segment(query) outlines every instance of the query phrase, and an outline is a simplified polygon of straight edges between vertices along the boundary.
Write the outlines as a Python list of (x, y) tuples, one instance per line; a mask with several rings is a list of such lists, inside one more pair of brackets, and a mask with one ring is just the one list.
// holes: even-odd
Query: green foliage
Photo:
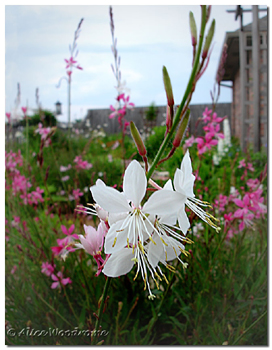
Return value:
[[(37, 113), (30, 117), (28, 117), (28, 120), (29, 126), (36, 126), (41, 122), (42, 122), (44, 127), (52, 126), (56, 126), (57, 122), (57, 120), (55, 116), (52, 112), (45, 110), (40, 110), (39, 113)], [(18, 123), (22, 126), (26, 126), (26, 121), (27, 120), (23, 119)]]
[[(94, 327), (99, 302), (105, 281), (103, 274), (96, 277), (96, 267), (94, 259), (82, 250), (70, 253), (65, 260), (53, 258), (51, 247), (58, 245), (56, 240), (64, 237), (60, 225), (68, 227), (75, 223), (75, 233), (83, 234), (83, 224), (98, 224), (97, 219), (78, 214), (74, 210), (77, 203), (69, 200), (68, 195), (76, 187), (85, 193), (80, 199), (80, 205), (93, 202), (88, 188), (99, 178), (109, 185), (121, 186), (124, 167), (121, 146), (112, 147), (121, 140), (121, 135), (112, 135), (97, 139), (74, 137), (68, 140), (66, 134), (57, 129), (52, 138), (52, 144), (43, 150), (43, 167), (37, 166), (37, 157), (40, 147), (40, 135), (34, 134), (34, 125), (29, 134), (29, 168), (24, 165), (19, 169), (32, 183), (34, 189), (37, 185), (44, 190), (44, 202), (35, 207), (24, 205), (18, 195), (13, 196), (8, 189), (5, 196), (6, 213), (6, 284), (6, 345), (91, 345), (90, 336), (78, 335), (78, 331), (91, 331)], [(170, 285), (162, 280), (159, 290), (154, 289), (155, 301), (148, 300), (147, 291), (143, 291), (143, 282), (140, 276), (134, 281), (135, 268), (127, 275), (112, 279), (102, 323), (103, 333), (97, 341), (104, 340), (103, 345), (220, 345), (224, 344), (249, 345), (267, 345), (267, 238), (267, 221), (266, 217), (226, 242), (223, 226), (218, 234), (206, 224), (204, 231), (187, 233), (194, 243), (185, 247), (190, 256), (181, 258), (189, 264), (187, 270), (176, 260), (172, 263), (176, 270), (175, 274), (161, 267)], [(195, 182), (195, 194), (210, 202), (218, 198), (219, 194), (229, 194), (230, 186), (234, 186), (238, 189), (246, 183), (241, 178), (244, 170), (237, 167), (242, 158), (252, 162), (255, 170), (251, 177), (259, 176), (268, 160), (263, 152), (256, 154), (249, 150), (248, 154), (242, 154), (237, 144), (233, 141), (233, 146), (222, 159), (219, 166), (213, 165), (211, 152), (198, 158), (196, 144), (190, 148), (194, 171), (198, 169), (201, 180)], [(71, 278), (72, 283), (60, 290), (51, 289), (52, 279), (41, 273), (41, 264), (46, 261), (54, 263), (57, 271), (63, 271), (63, 276)], [(150, 163), (164, 136), (165, 128), (159, 126), (145, 142)], [(172, 178), (183, 157), (184, 151), (180, 146), (169, 161), (162, 164), (161, 169), (168, 170)], [(76, 336), (66, 336), (61, 333), (44, 336), (26, 335), (32, 330), (59, 331), (64, 330), (77, 331)], [(79, 155), (93, 165), (89, 170), (76, 170), (73, 161)], [(125, 137), (125, 158), (135, 157), (136, 149), (131, 139)], [(74, 167), (64, 173), (60, 172), (60, 164), (66, 167), (69, 163)], [(22, 154), (26, 160), (25, 148), (23, 144), (16, 147), (21, 148)], [(16, 226), (13, 222), (15, 215), (22, 219)], [(69, 181), (61, 181), (64, 175), (70, 175)], [(18, 333), (14, 337), (9, 333), (11, 328)], [(263, 186), (265, 192), (267, 187), (265, 180)], [(166, 154), (172, 148), (169, 144)], [(65, 196), (59, 193), (64, 190)], [(15, 265), (17, 269), (12, 274)], [(48, 168), (48, 177), (45, 181)]]
[(158, 112), (156, 107), (155, 104), (156, 103), (152, 103), (148, 108), (148, 109), (145, 113), (146, 120), (148, 121), (152, 121), (156, 120)]

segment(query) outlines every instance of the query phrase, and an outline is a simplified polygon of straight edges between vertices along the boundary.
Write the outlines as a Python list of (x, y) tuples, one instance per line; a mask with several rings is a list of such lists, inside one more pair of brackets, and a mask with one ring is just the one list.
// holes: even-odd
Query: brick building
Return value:
[(230, 81), (233, 85), (229, 85), (232, 89), (231, 122), (231, 134), (239, 138), (242, 149), (246, 150), (249, 144), (253, 144), (255, 152), (259, 150), (261, 146), (267, 147), (267, 119), (268, 115), (267, 102), (267, 60), (268, 56), (267, 45), (268, 40), (267, 23), (267, 16), (258, 19), (258, 8), (255, 22), (251, 23), (236, 31), (226, 33), (224, 44), (227, 44), (227, 59), (225, 65), (225, 72), (223, 77), (223, 81)]

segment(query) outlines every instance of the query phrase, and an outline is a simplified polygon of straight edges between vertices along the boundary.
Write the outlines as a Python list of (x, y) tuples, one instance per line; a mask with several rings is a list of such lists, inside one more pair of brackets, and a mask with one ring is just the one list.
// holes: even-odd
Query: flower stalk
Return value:
[(200, 33), (199, 38), (199, 42), (197, 50), (196, 56), (191, 74), (187, 86), (186, 90), (180, 105), (179, 106), (173, 120), (173, 124), (171, 129), (164, 139), (161, 145), (147, 174), (147, 180), (149, 180), (152, 175), (162, 156), (165, 150), (179, 123), (182, 113), (184, 107), (191, 93), (192, 89), (194, 89), (195, 78), (196, 78), (199, 66), (199, 61), (201, 53), (206, 23), (206, 6), (202, 6), (202, 16)]

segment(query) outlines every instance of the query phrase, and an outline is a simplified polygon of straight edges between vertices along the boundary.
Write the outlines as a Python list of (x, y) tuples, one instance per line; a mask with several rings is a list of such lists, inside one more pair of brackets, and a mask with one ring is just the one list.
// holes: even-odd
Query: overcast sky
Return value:
[[(31, 108), (36, 108), (35, 91), (39, 87), (40, 102), (43, 108), (54, 110), (56, 101), (60, 101), (63, 106), (63, 121), (67, 121), (67, 83), (63, 81), (60, 88), (56, 88), (59, 79), (66, 74), (64, 58), (69, 58), (69, 45), (73, 40), (74, 33), (81, 18), (84, 18), (78, 44), (79, 51), (77, 59), (83, 70), (74, 70), (72, 77), (72, 120), (85, 117), (88, 108), (106, 108), (115, 103), (116, 91), (116, 82), (111, 69), (113, 58), (111, 50), (111, 36), (109, 22), (109, 6), (16, 6), (5, 6), (5, 61), (6, 113), (12, 110), (17, 92), (17, 82), (21, 84), (21, 107), (27, 104)], [(167, 67), (172, 83), (176, 104), (180, 102), (187, 83), (191, 67), (192, 55), (191, 40), (189, 28), (189, 11), (193, 11), (199, 29), (200, 23), (200, 6), (135, 6), (113, 5), (113, 12), (118, 53), (121, 57), (122, 80), (126, 80), (127, 86), (131, 91), (130, 99), (137, 106), (146, 106), (154, 102), (158, 105), (164, 105), (166, 101), (162, 79), (162, 65)], [(236, 5), (222, 6), (213, 5), (211, 15), (216, 21), (215, 43), (208, 69), (198, 84), (191, 103), (211, 103), (210, 92), (213, 87), (218, 63), (226, 32), (238, 29), (241, 22), (235, 20), (235, 13), (227, 13), (226, 9), (235, 9)], [(231, 89), (222, 88), (219, 102), (231, 102)], [(247, 13), (243, 15), (245, 25), (252, 21), (252, 13)], [(261, 12), (260, 17), (264, 16), (266, 12)], [(243, 6), (244, 9), (252, 6)]]

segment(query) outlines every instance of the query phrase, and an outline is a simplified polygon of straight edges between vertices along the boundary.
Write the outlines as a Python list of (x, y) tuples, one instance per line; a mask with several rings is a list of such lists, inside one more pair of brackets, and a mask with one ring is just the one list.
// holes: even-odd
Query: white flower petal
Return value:
[(125, 213), (110, 213), (108, 217), (109, 225), (111, 226), (115, 223), (120, 220), (124, 220), (127, 216), (129, 214)]
[(171, 179), (169, 179), (165, 184), (163, 188), (163, 189), (173, 191), (173, 187)]
[(98, 205), (99, 205), (105, 210), (112, 213), (127, 212), (131, 210), (131, 207), (130, 207), (122, 193), (111, 187), (107, 186), (100, 185), (97, 185), (90, 187), (91, 192), (94, 199)]
[(158, 235), (154, 233), (153, 237), (152, 237), (156, 244), (156, 245), (152, 242), (149, 243), (147, 253), (147, 257), (149, 262), (154, 269), (158, 264), (160, 261), (165, 260), (165, 256), (164, 251), (163, 244)]
[[(106, 236), (105, 241), (104, 249), (106, 254), (110, 254), (118, 251), (125, 247), (127, 244), (128, 229), (128, 225), (120, 231), (119, 231), (121, 228), (124, 221), (118, 221), (118, 222), (112, 225), (109, 230)], [(114, 245), (115, 238), (117, 238), (115, 243)]]
[(164, 237), (165, 242), (169, 245), (166, 248), (167, 257), (167, 261), (170, 261), (176, 259), (181, 253), (179, 247), (184, 250), (186, 250), (185, 249), (184, 245), (175, 239), (169, 236), (168, 237)]
[(184, 235), (186, 235), (188, 230), (190, 226), (190, 224), (189, 220), (185, 211), (185, 206), (179, 210), (178, 215), (178, 220), (180, 228), (182, 231)]
[(142, 211), (146, 213), (152, 214), (160, 216), (165, 215), (173, 215), (173, 212), (177, 212), (181, 206), (185, 203), (186, 197), (182, 196), (178, 192), (166, 190), (159, 190), (154, 193), (153, 193), (145, 204)]
[(146, 192), (147, 182), (145, 172), (144, 170), (139, 163), (135, 160), (133, 160), (129, 165), (126, 170), (124, 175), (123, 188), (125, 195), (128, 200), (132, 201), (134, 205), (138, 208)]
[(102, 272), (109, 277), (116, 277), (127, 274), (132, 268), (135, 262), (131, 260), (134, 256), (132, 252), (132, 249), (125, 248), (120, 251), (113, 254), (110, 257), (106, 263), (104, 268)]

